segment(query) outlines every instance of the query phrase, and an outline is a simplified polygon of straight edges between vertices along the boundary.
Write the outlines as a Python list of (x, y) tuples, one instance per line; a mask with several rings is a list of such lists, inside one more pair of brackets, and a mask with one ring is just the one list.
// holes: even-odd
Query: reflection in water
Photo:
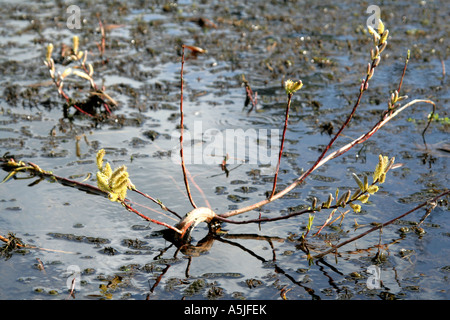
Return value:
[[(216, 241), (236, 247), (247, 253), (258, 260), (267, 265), (269, 263), (274, 269), (275, 273), (284, 275), (289, 281), (298, 286), (303, 288), (314, 300), (319, 300), (320, 298), (312, 288), (306, 286), (299, 281), (298, 281), (277, 265), (276, 258), (275, 249), (273, 245), (273, 241), (280, 242), (284, 242), (284, 239), (277, 237), (264, 236), (253, 234), (234, 234), (218, 235), (210, 231), (207, 236), (206, 236), (195, 244), (178, 243), (174, 241), (171, 246), (175, 244), (178, 248), (174, 255), (175, 259), (177, 255), (180, 252), (188, 256), (188, 262), (185, 273), (186, 277), (189, 277), (189, 271), (192, 260), (193, 259), (207, 252), (212, 248), (214, 241)], [(230, 241), (235, 239), (242, 240), (258, 240), (267, 241), (272, 250), (272, 259), (269, 260), (257, 254), (252, 250), (239, 243), (232, 241)], [(151, 288), (149, 293), (153, 293), (155, 289), (160, 282), (162, 278), (170, 268), (170, 264), (168, 264)], [(164, 238), (169, 241), (173, 241), (174, 238), (171, 231), (167, 230), (164, 235)]]
[[(173, 256), (174, 261), (179, 261), (176, 256), (181, 253), (187, 256), (187, 264), (185, 270), (185, 277), (190, 278), (190, 267), (193, 260), (210, 251), (215, 241), (238, 248), (258, 260), (266, 267), (271, 267), (276, 274), (282, 275), (294, 285), (300, 287), (310, 296), (312, 300), (322, 300), (321, 296), (313, 288), (306, 286), (303, 280), (298, 280), (277, 263), (276, 249), (273, 242), (284, 243), (285, 239), (278, 237), (267, 236), (255, 234), (220, 234), (212, 230), (202, 239), (195, 244), (177, 241), (173, 231), (169, 230), (163, 230), (163, 238), (172, 243), (158, 255), (155, 260), (174, 246), (177, 248)], [(339, 283), (346, 274), (338, 269), (336, 265), (332, 265), (326, 261), (323, 257), (318, 259), (312, 259), (310, 250), (315, 252), (315, 246), (300, 237), (299, 244), (295, 247), (304, 253), (310, 264), (315, 264), (337, 295), (346, 294), (348, 288)], [(398, 243), (405, 239), (404, 233), (383, 244), (381, 231), (378, 243), (363, 249), (344, 251), (335, 254), (336, 264), (338, 263), (338, 258), (344, 258), (354, 256), (361, 256), (361, 254), (366, 253), (371, 257), (368, 261), (373, 265), (385, 265), (390, 254), (390, 246)], [(272, 256), (270, 260), (256, 253), (248, 247), (234, 240), (248, 240), (265, 241), (270, 245)], [(154, 282), (150, 289), (150, 294), (154, 293), (155, 290), (169, 270), (172, 264), (168, 263)], [(280, 296), (285, 299), (286, 286), (276, 288), (280, 291)], [(393, 271), (395, 275), (395, 280), (400, 288), (400, 283), (395, 266), (393, 266)], [(381, 288), (389, 294), (390, 289), (381, 282)], [(339, 280), (333, 279), (333, 274), (338, 275)], [(371, 252), (375, 250), (376, 252), (375, 257)], [(361, 281), (366, 281), (363, 277)], [(380, 297), (384, 293), (380, 292)]]

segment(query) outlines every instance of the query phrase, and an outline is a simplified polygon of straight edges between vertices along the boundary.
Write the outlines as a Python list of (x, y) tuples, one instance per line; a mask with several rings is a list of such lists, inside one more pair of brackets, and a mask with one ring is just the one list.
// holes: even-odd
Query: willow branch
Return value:
[(180, 109), (180, 151), (181, 163), (183, 174), (185, 186), (188, 196), (189, 200), (191, 204), (194, 208), (198, 208), (197, 207), (192, 197), (190, 190), (188, 178), (188, 172), (185, 165), (183, 147), (183, 138), (184, 124), (183, 101), (183, 90), (184, 86), (183, 84), (184, 80), (183, 76), (184, 62), (184, 51), (185, 47), (183, 44), (182, 49), (181, 72), (180, 71), (181, 77), (181, 86)]
[(391, 224), (398, 220), (427, 205), (436, 201), (436, 200), (449, 194), (450, 193), (449, 189), (435, 197), (422, 203), (414, 208), (403, 214), (397, 217), (382, 224), (380, 224), (370, 229), (365, 232), (358, 235), (339, 244), (334, 246), (330, 249), (312, 257), (316, 259), (319, 259), (330, 253), (335, 252), (339, 248), (354, 241), (359, 239), (368, 234)]
[[(35, 249), (44, 251), (55, 252), (73, 254), (75, 254), (75, 252), (71, 252), (60, 250), (42, 248), (22, 243), (20, 239), (19, 238), (15, 238), (15, 236), (12, 236), (13, 239), (11, 239), (11, 233), (8, 238), (1, 235), (0, 236), (0, 241), (4, 242), (5, 243), (7, 247), (11, 245), (12, 245), (11, 249), (20, 248), (31, 249)], [(13, 244), (10, 242), (14, 241), (14, 243)]]
[[(334, 152), (325, 158), (325, 156), (334, 143), (348, 125), (360, 104), (364, 92), (368, 89), (369, 81), (373, 76), (375, 68), (377, 67), (380, 61), (380, 55), (388, 43), (385, 40), (376, 47), (376, 53), (371, 52), (372, 61), (368, 65), (366, 78), (362, 82), (360, 88), (358, 97), (351, 111), (346, 120), (335, 135), (330, 141), (312, 166), (304, 173), (286, 188), (275, 195), (272, 189), (272, 195), (267, 199), (246, 207), (230, 211), (220, 215), (223, 219), (259, 208), (271, 202), (284, 196), (300, 184), (315, 170), (326, 162), (348, 151), (355, 145), (365, 141), (402, 110), (411, 105), (418, 102), (425, 102), (435, 104), (429, 100), (415, 100), (409, 103), (402, 108), (398, 108), (394, 111), (390, 110), (383, 115), (383, 119), (376, 124), (372, 130), (339, 150)], [(407, 64), (409, 59), (407, 58), (405, 62), (405, 66), (400, 80), (399, 89), (401, 89), (401, 85), (406, 71)], [(276, 183), (276, 178), (274, 184)]]
[(127, 210), (132, 212), (136, 214), (145, 220), (159, 225), (163, 226), (176, 232), (180, 234), (183, 232), (177, 228), (170, 225), (166, 223), (153, 219), (150, 218), (144, 215), (130, 206), (126, 201), (121, 201), (121, 203)]
[(406, 58), (403, 70), (402, 75), (400, 79), (399, 85), (397, 91), (399, 93), (400, 93), (403, 81), (406, 71), (410, 56), (410, 51), (408, 50), (407, 58)]
[[(315, 163), (311, 168), (311, 169), (304, 173), (291, 184), (283, 190), (276, 194), (270, 199), (266, 199), (255, 204), (219, 215), (218, 219), (225, 222), (236, 223), (247, 223), (245, 222), (235, 222), (225, 219), (244, 212), (256, 209), (273, 201), (285, 195), (305, 180), (306, 177), (315, 170), (331, 160), (344, 154), (355, 146), (364, 142), (372, 136), (382, 127), (405, 109), (417, 103), (426, 103), (435, 105), (433, 101), (428, 100), (416, 99), (397, 109), (374, 125), (372, 129), (358, 138), (349, 143), (337, 150), (331, 153), (326, 157)], [(247, 220), (253, 222), (261, 222), (285, 219), (295, 215), (303, 214), (311, 211), (306, 210), (301, 212), (274, 218), (268, 218)]]
[[(58, 176), (48, 171), (43, 170), (37, 165), (31, 162), (16, 162), (10, 159), (0, 158), (0, 162), (2, 166), (5, 170), (11, 169), (12, 173), (2, 182), (4, 182), (17, 173), (17, 169), (22, 169), (28, 171), (37, 176), (43, 177), (48, 179), (52, 181), (56, 181), (62, 184), (67, 186), (74, 187), (80, 190), (102, 196), (108, 198), (108, 192), (106, 192), (97, 187), (87, 184), (73, 180)], [(165, 227), (173, 230), (178, 233), (182, 232), (177, 228), (160, 221), (153, 219), (149, 218), (130, 206), (125, 200), (121, 201), (121, 202), (124, 207), (128, 210), (136, 214), (142, 218), (148, 221)], [(143, 193), (133, 190), (143, 195)], [(160, 206), (162, 204), (157, 202)]]
[(164, 205), (160, 200), (156, 199), (145, 193), (138, 190), (139, 189), (133, 188), (131, 190), (143, 196), (148, 199), (157, 204), (165, 211), (167, 211), (173, 214), (179, 218), (181, 219), (181, 216), (179, 215), (175, 212)]
[(271, 194), (269, 198), (270, 199), (274, 196), (276, 189), (277, 181), (280, 165), (285, 139), (286, 132), (288, 124), (290, 106), (293, 93), (289, 93), (288, 96), (288, 100), (286, 108), (285, 117), (285, 121), (284, 126), (281, 143), (276, 171), (275, 173), (273, 185)]
[[(257, 203), (243, 208), (230, 211), (219, 216), (225, 218), (229, 217), (246, 212), (250, 211), (263, 206), (273, 201), (282, 197), (303, 182), (307, 176), (309, 176), (312, 172), (318, 168), (321, 162), (325, 155), (337, 139), (341, 134), (344, 129), (348, 125), (360, 104), (363, 93), (367, 90), (368, 86), (369, 75), (367, 75), (365, 80), (363, 80), (357, 100), (354, 105), (352, 110), (348, 117), (334, 137), (330, 141), (316, 161), (303, 175), (298, 178), (290, 185), (283, 190), (274, 195), (267, 199), (261, 201)], [(371, 67), (372, 69), (376, 67), (375, 60), (373, 60)]]

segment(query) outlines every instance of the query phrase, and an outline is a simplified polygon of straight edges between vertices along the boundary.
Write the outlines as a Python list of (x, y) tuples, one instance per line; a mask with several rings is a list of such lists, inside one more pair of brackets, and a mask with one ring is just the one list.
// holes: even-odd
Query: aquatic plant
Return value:
[[(315, 214), (326, 209), (332, 210), (325, 222), (314, 235), (318, 235), (325, 226), (332, 222), (331, 220), (339, 208), (344, 208), (348, 205), (355, 213), (360, 212), (363, 205), (367, 203), (371, 195), (375, 194), (379, 189), (379, 185), (385, 182), (387, 173), (396, 166), (394, 157), (389, 159), (387, 155), (379, 155), (379, 160), (372, 176), (372, 183), (370, 184), (366, 175), (361, 179), (356, 173), (352, 175), (358, 187), (352, 193), (351, 189), (340, 195), (338, 187), (334, 195), (329, 194), (327, 200), (318, 205), (318, 199), (314, 198), (311, 206), (304, 210), (277, 217), (271, 217), (237, 221), (229, 219), (230, 217), (259, 208), (282, 197), (299, 185), (314, 171), (327, 162), (342, 155), (355, 146), (366, 141), (384, 125), (405, 109), (419, 102), (433, 105), (433, 111), (435, 106), (431, 100), (413, 100), (403, 106), (399, 103), (408, 97), (399, 95), (409, 58), (409, 51), (398, 88), (390, 95), (387, 105), (387, 109), (383, 111), (381, 119), (366, 133), (335, 151), (327, 154), (330, 149), (350, 122), (361, 102), (362, 95), (369, 89), (369, 82), (374, 75), (375, 70), (381, 60), (382, 54), (386, 47), (389, 33), (381, 20), (377, 31), (369, 27), (369, 31), (373, 38), (374, 47), (370, 51), (371, 62), (367, 64), (367, 71), (365, 77), (361, 82), (357, 99), (349, 115), (338, 131), (332, 138), (321, 154), (312, 166), (291, 184), (282, 190), (276, 191), (278, 173), (282, 156), (286, 130), (288, 123), (290, 105), (293, 94), (302, 88), (303, 84), (301, 80), (295, 81), (288, 79), (283, 85), (288, 98), (286, 106), (284, 127), (276, 170), (272, 190), (266, 199), (249, 206), (219, 214), (206, 207), (198, 207), (193, 199), (189, 183), (191, 178), (184, 161), (183, 144), (184, 115), (183, 106), (183, 73), (185, 60), (184, 55), (186, 46), (182, 46), (181, 71), (180, 124), (180, 150), (181, 166), (187, 195), (193, 209), (176, 224), (177, 231), (176, 238), (185, 241), (189, 241), (192, 229), (201, 222), (207, 222), (211, 230), (217, 227), (216, 221), (235, 224), (271, 222), (291, 218), (298, 215), (309, 214), (308, 222), (306, 228), (307, 232), (303, 234), (301, 238), (306, 238), (312, 228)], [(253, 107), (257, 106), (253, 100), (256, 96), (243, 76), (248, 101), (252, 101)], [(345, 213), (341, 213), (341, 219), (345, 218)], [(448, 194), (444, 192), (441, 196)]]
[[(369, 197), (378, 191), (378, 184), (384, 183), (389, 170), (395, 167), (393, 158), (389, 159), (386, 155), (379, 155), (379, 161), (373, 173), (373, 182), (369, 185), (367, 176), (364, 176), (363, 181), (355, 174), (353, 176), (359, 188), (352, 195), (350, 190), (339, 197), (339, 189), (336, 189), (335, 197), (336, 203), (332, 205), (333, 197), (331, 193), (326, 201), (321, 206), (317, 206), (317, 199), (313, 200), (312, 206), (304, 210), (277, 217), (263, 218), (235, 221), (228, 218), (259, 208), (273, 201), (282, 197), (299, 185), (314, 171), (327, 162), (342, 155), (355, 146), (366, 141), (389, 121), (405, 109), (417, 103), (424, 103), (431, 104), (435, 110), (435, 103), (426, 99), (418, 99), (411, 101), (403, 106), (399, 103), (408, 97), (399, 95), (409, 58), (409, 50), (398, 88), (392, 93), (388, 102), (388, 108), (383, 112), (380, 120), (366, 133), (335, 151), (327, 155), (329, 150), (350, 122), (360, 104), (364, 92), (368, 90), (370, 81), (374, 75), (375, 70), (381, 61), (382, 53), (386, 49), (389, 32), (380, 19), (378, 29), (369, 28), (369, 31), (373, 38), (374, 47), (370, 51), (371, 62), (368, 64), (365, 78), (361, 82), (359, 94), (350, 114), (315, 162), (310, 168), (286, 188), (276, 193), (276, 182), (283, 149), (283, 145), (292, 95), (298, 90), (302, 88), (303, 84), (301, 80), (295, 82), (291, 80), (285, 81), (285, 90), (288, 97), (286, 110), (284, 131), (280, 148), (279, 159), (272, 189), (269, 197), (252, 205), (218, 214), (207, 208), (197, 208), (191, 194), (187, 177), (188, 173), (182, 158), (182, 167), (187, 193), (194, 210), (188, 213), (177, 225), (182, 231), (181, 237), (188, 240), (192, 227), (203, 221), (207, 222), (210, 226), (217, 220), (223, 222), (235, 224), (272, 222), (304, 214), (309, 213), (306, 236), (311, 229), (314, 219), (313, 214), (324, 209), (332, 209), (329, 217), (322, 228), (329, 222), (338, 208), (344, 207), (348, 204), (354, 212), (359, 212), (363, 204), (367, 203)], [(182, 110), (183, 92), (184, 45), (182, 49), (181, 88), (181, 96), (180, 111), (181, 115), (180, 132), (180, 154), (183, 159), (183, 114)], [(248, 100), (252, 101), (253, 94), (247, 81), (244, 81)], [(440, 196), (445, 196), (449, 192), (444, 192)], [(355, 203), (357, 201), (362, 204)]]
[(108, 193), (108, 198), (112, 201), (116, 201), (121, 202), (126, 198), (126, 194), (128, 189), (135, 188), (129, 179), (129, 175), (127, 169), (125, 165), (120, 166), (113, 171), (109, 163), (103, 164), (103, 159), (105, 154), (105, 150), (101, 149), (97, 154), (96, 162), (99, 171), (96, 174), (98, 187), (103, 191)]
[(274, 196), (276, 189), (277, 181), (280, 165), (284, 144), (288, 123), (290, 107), (293, 94), (302, 88), (303, 84), (301, 80), (294, 82), (290, 79), (285, 82), (285, 91), (288, 96), (288, 100), (285, 113), (285, 119), (281, 143), (277, 165), (274, 180), (272, 191), (269, 198), (271, 198)]
[[(59, 95), (63, 97), (66, 101), (66, 108), (74, 107), (79, 112), (90, 117), (95, 117), (95, 109), (98, 105), (103, 107), (107, 116), (111, 116), (113, 107), (117, 106), (117, 102), (105, 92), (105, 88), (99, 89), (93, 78), (94, 68), (91, 63), (87, 63), (88, 51), (83, 51), (79, 50), (79, 36), (73, 36), (71, 49), (62, 53), (60, 58), (64, 66), (78, 62), (78, 65), (71, 67), (66, 67), (61, 71), (56, 70), (55, 61), (52, 57), (54, 48), (53, 43), (47, 44), (44, 63), (49, 70), (50, 77), (57, 89)], [(73, 75), (89, 82), (90, 90), (86, 102), (77, 102), (72, 98), (63, 90), (64, 82), (69, 75)], [(103, 55), (104, 49), (104, 45), (99, 50)], [(102, 43), (104, 41), (102, 36)]]

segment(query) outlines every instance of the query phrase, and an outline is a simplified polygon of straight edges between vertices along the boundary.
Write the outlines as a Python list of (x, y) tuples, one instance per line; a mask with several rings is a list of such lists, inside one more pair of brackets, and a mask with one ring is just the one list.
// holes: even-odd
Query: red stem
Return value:
[[(261, 201), (252, 205), (239, 209), (230, 211), (220, 215), (221, 217), (226, 218), (246, 212), (263, 206), (277, 199), (282, 197), (293, 189), (305, 180), (319, 165), (321, 161), (330, 148), (341, 133), (351, 120), (356, 110), (360, 103), (363, 93), (365, 89), (359, 91), (360, 92), (357, 100), (350, 114), (335, 136), (331, 140), (322, 153), (310, 169), (298, 178), (290, 185), (272, 197)], [(365, 82), (369, 81), (367, 75)]]
[(283, 132), (280, 149), (279, 152), (278, 162), (274, 178), (273, 186), (271, 194), (269, 198), (270, 200), (274, 196), (276, 189), (277, 181), (279, 170), (284, 145), (286, 130), (287, 130), (289, 115), (291, 100), (293, 94), (289, 92), (288, 96), (288, 100), (286, 108), (285, 119), (284, 127)]
[(181, 219), (181, 218), (177, 213), (172, 210), (168, 208), (163, 204), (159, 201), (155, 199), (149, 195), (140, 191), (137, 189), (134, 188), (131, 190), (147, 198), (160, 206), (162, 209), (167, 211), (170, 212), (176, 216)]
[(184, 160), (183, 143), (184, 120), (183, 105), (183, 91), (184, 85), (183, 87), (184, 78), (183, 80), (184, 60), (184, 51), (185, 47), (186, 46), (182, 45), (182, 49), (181, 72), (181, 86), (180, 109), (180, 119), (181, 117), (180, 124), (180, 151), (181, 163), (184, 179), (185, 186), (188, 196), (189, 200), (191, 204), (194, 208), (198, 208), (197, 207), (193, 199), (191, 194), (187, 175), (187, 171)]
[(178, 229), (166, 223), (155, 220), (148, 217), (144, 215), (138, 211), (133, 208), (124, 201), (120, 202), (123, 204), (126, 209), (136, 214), (147, 221), (160, 225), (161, 225), (174, 231), (181, 234), (182, 232)]
[(442, 197), (450, 193), (450, 191), (448, 190), (431, 199), (426, 201), (405, 213), (384, 223), (374, 227), (361, 234), (345, 241), (344, 241), (330, 249), (313, 257), (314, 258), (319, 259), (326, 255), (335, 251), (340, 247), (341, 247), (358, 239), (372, 232), (391, 224), (400, 219), (421, 208), (425, 206), (431, 202), (433, 202)]
[[(60, 90), (60, 93), (61, 95), (66, 101), (70, 108), (70, 99), (64, 91)], [(91, 117), (93, 117), (94, 116), (90, 114), (83, 110), (75, 104), (72, 104), (73, 107), (80, 112)], [(59, 86), (57, 82), (55, 81), (54, 80), (55, 85), (59, 88)]]
[(400, 93), (400, 92), (402, 85), (404, 77), (406, 72), (407, 66), (409, 60), (407, 56), (407, 58), (405, 62), (401, 78), (399, 84), (397, 91), (399, 95)]

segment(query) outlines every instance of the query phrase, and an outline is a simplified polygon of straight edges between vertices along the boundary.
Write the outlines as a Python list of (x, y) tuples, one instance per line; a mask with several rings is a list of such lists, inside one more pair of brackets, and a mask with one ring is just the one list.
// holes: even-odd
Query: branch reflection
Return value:
[[(283, 275), (292, 283), (302, 288), (310, 295), (313, 300), (321, 300), (320, 296), (317, 295), (314, 290), (297, 280), (277, 264), (274, 242), (282, 243), (286, 240), (279, 237), (275, 237), (253, 234), (227, 234), (219, 235), (213, 232), (209, 232), (206, 236), (195, 244), (189, 243), (177, 242), (172, 231), (168, 230), (163, 234), (165, 239), (177, 247), (174, 257), (175, 259), (180, 252), (188, 257), (188, 262), (186, 268), (185, 274), (188, 279), (189, 275), (189, 271), (192, 260), (210, 251), (215, 241), (217, 241), (240, 249), (258, 260), (262, 263), (272, 266), (275, 273)], [(272, 258), (268, 259), (264, 258), (242, 244), (232, 240), (253, 240), (266, 241), (270, 246), (272, 253)], [(153, 293), (163, 277), (168, 271), (171, 265), (169, 263), (158, 277), (153, 285), (150, 289), (150, 293)]]

